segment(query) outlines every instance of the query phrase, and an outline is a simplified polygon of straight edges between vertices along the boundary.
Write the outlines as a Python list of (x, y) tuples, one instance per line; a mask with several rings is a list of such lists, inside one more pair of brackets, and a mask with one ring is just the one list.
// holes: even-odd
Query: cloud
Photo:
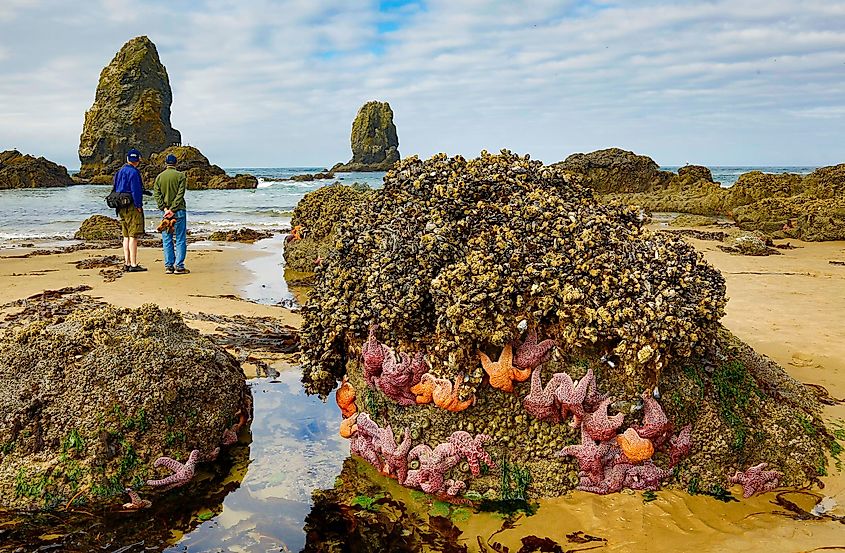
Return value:
[(628, 147), (668, 165), (688, 161), (716, 164), (830, 163), (842, 161), (830, 142), (842, 143), (841, 120), (845, 62), (845, 4), (814, 0), (796, 4), (786, 0), (596, 2), (544, 0), (325, 1), (207, 1), (187, 3), (105, 0), (99, 3), (5, 1), (0, 12), (0, 147), (13, 144), (77, 167), (75, 155), (84, 112), (92, 103), (99, 71), (128, 38), (146, 33), (157, 45), (174, 87), (173, 124), (214, 161), (224, 165), (326, 165), (349, 158), (348, 132), (359, 104), (371, 99), (389, 100), (395, 111), (402, 153), (428, 155), (440, 151), (476, 155), (480, 149), (510, 148), (552, 162), (571, 153), (610, 146)]

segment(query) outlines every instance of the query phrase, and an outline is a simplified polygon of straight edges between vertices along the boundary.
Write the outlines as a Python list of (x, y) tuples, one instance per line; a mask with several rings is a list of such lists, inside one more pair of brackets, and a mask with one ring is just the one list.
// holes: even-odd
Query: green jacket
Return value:
[(153, 196), (159, 210), (164, 210), (169, 207), (172, 211), (186, 210), (185, 195), (187, 179), (185, 173), (179, 171), (174, 168), (169, 167), (156, 177), (153, 192)]

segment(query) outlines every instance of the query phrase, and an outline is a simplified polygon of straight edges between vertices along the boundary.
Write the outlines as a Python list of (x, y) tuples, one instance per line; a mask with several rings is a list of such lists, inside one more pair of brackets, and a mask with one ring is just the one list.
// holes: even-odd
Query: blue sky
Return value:
[(84, 113), (92, 104), (99, 73), (126, 40), (145, 33), (155, 42), (169, 73), (174, 94), (172, 122), (187, 142), (200, 147), (212, 161), (224, 166), (328, 165), (349, 159), (349, 131), (358, 106), (370, 99), (389, 100), (394, 110), (402, 154), (428, 156), (440, 151), (474, 157), (481, 150), (507, 148), (551, 163), (572, 154), (617, 145), (652, 157), (661, 164), (760, 165), (818, 165), (845, 162), (845, 1), (732, 0), (692, 1), (445, 0), (181, 1), (108, 0), (79, 2), (52, 0), (0, 0), (0, 150), (13, 147), (78, 168), (77, 149)]

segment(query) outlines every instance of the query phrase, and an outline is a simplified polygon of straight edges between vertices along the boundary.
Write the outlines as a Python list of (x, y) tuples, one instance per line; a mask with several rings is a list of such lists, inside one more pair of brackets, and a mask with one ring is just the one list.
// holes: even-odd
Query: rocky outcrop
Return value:
[(142, 162), (140, 169), (142, 173), (145, 187), (149, 189), (153, 187), (156, 176), (165, 169), (165, 161), (167, 156), (171, 154), (175, 155), (178, 161), (176, 167), (180, 171), (185, 172), (187, 180), (187, 189), (192, 190), (215, 189), (253, 189), (257, 188), (258, 181), (256, 177), (246, 174), (239, 174), (233, 177), (226, 174), (224, 170), (218, 166), (212, 164), (197, 148), (190, 146), (171, 146), (151, 156), (148, 162)]
[(80, 139), (79, 156), (81, 163), (80, 177), (87, 178), (105, 174), (111, 175), (124, 163), (127, 152), (132, 148), (138, 149), (145, 158), (170, 146), (181, 142), (181, 134), (170, 125), (172, 93), (167, 72), (160, 60), (155, 45), (145, 36), (139, 36), (126, 43), (101, 73), (94, 103), (86, 113), (83, 129)]
[(108, 240), (122, 240), (122, 234), (119, 220), (101, 215), (94, 215), (83, 221), (79, 230), (74, 234), (74, 239), (79, 240), (91, 240), (95, 241)]
[(347, 164), (338, 163), (330, 170), (334, 172), (388, 171), (400, 158), (398, 148), (399, 142), (396, 127), (393, 121), (393, 112), (388, 102), (369, 101), (360, 108), (352, 126), (351, 141), (353, 156)]
[(563, 170), (567, 175), (574, 176), (580, 183), (590, 187), (600, 194), (613, 193), (631, 193), (663, 188), (667, 186), (673, 175), (668, 172), (660, 171), (657, 163), (650, 158), (617, 148), (611, 148), (587, 153), (572, 154), (563, 161), (555, 165)]
[(36, 157), (23, 154), (16, 150), (10, 150), (0, 153), (0, 189), (62, 187), (74, 184), (65, 167), (54, 163), (42, 157)]
[(256, 241), (272, 237), (274, 233), (265, 231), (260, 231), (248, 228), (242, 228), (238, 230), (226, 231), (216, 231), (209, 236), (209, 240), (214, 241), (238, 242), (245, 243), (253, 243)]
[(145, 482), (169, 475), (154, 462), (162, 455), (184, 463), (190, 456), (198, 462), (211, 462), (218, 447), (232, 441), (223, 435), (234, 423), (251, 418), (251, 403), (243, 372), (234, 357), (185, 325), (179, 313), (149, 305), (136, 309), (123, 309), (98, 303), (84, 296), (66, 300), (55, 310), (45, 302), (28, 306), (39, 314), (0, 335), (0, 477), (0, 508), (27, 509), (48, 509), (73, 503), (93, 507), (126, 502), (125, 489), (132, 487), (147, 499), (158, 492)]

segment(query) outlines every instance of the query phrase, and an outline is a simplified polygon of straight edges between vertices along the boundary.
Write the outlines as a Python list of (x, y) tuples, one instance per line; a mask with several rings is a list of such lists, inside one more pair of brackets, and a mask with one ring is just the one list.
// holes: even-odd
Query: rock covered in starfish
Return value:
[(164, 466), (172, 472), (171, 476), (156, 480), (148, 480), (147, 485), (154, 487), (160, 487), (162, 492), (173, 488), (182, 486), (190, 482), (194, 475), (195, 471), (195, 467), (200, 454), (199, 450), (193, 450), (189, 455), (188, 459), (184, 464), (168, 457), (159, 457), (154, 463), (154, 467)]
[(546, 420), (554, 425), (559, 422), (561, 418), (561, 409), (556, 397), (556, 393), (558, 389), (568, 376), (564, 373), (557, 373), (552, 376), (544, 388), (541, 379), (541, 370), (538, 368), (533, 371), (531, 378), (531, 386), (529, 394), (524, 398), (523, 403), (524, 407), (529, 414), (538, 420)]
[(628, 428), (623, 434), (616, 436), (616, 440), (621, 449), (626, 460), (632, 464), (638, 464), (651, 458), (654, 453), (654, 447), (652, 443), (649, 439), (640, 437), (636, 431), (632, 428)]
[(608, 408), (612, 400), (609, 398), (602, 401), (597, 409), (593, 412), (588, 414), (584, 417), (583, 426), (591, 437), (596, 440), (601, 441), (609, 440), (615, 437), (618, 428), (623, 424), (624, 418), (624, 414), (620, 413), (612, 416), (608, 416)]
[(381, 374), (383, 364), (389, 352), (388, 348), (379, 342), (375, 335), (377, 326), (370, 327), (368, 338), (364, 343), (362, 347), (362, 358), (365, 378), (369, 386), (375, 387), (374, 378)]
[(452, 412), (459, 412), (464, 410), (475, 403), (475, 399), (474, 395), (465, 400), (460, 400), (459, 395), (460, 385), (463, 380), (463, 373), (459, 373), (456, 378), (454, 384), (447, 379), (435, 378), (433, 380), (432, 398), (436, 406)]
[(682, 460), (688, 456), (691, 449), (691, 425), (686, 425), (678, 434), (670, 439), (669, 455), (670, 459), (670, 467), (674, 467), (676, 465)]
[(129, 495), (130, 502), (122, 504), (122, 508), (126, 510), (140, 510), (145, 509), (151, 507), (152, 502), (148, 500), (142, 499), (137, 492), (129, 488), (124, 491)]
[(357, 412), (357, 405), (355, 404), (356, 394), (355, 388), (352, 385), (348, 380), (348, 377), (344, 376), (341, 386), (338, 389), (335, 395), (337, 404), (341, 411), (343, 416), (345, 419), (350, 417)]
[(643, 425), (633, 427), (641, 437), (657, 440), (659, 442), (664, 441), (667, 433), (671, 431), (671, 425), (662, 408), (655, 398), (647, 391), (642, 393), (643, 405)]
[(478, 434), (474, 437), (465, 431), (456, 431), (448, 438), (448, 442), (452, 444), (459, 455), (466, 458), (471, 471), (474, 476), (480, 476), (480, 462), (484, 462), (489, 468), (495, 468), (496, 465), (490, 456), (483, 448), (484, 444), (491, 440), (490, 436), (483, 434)]
[(419, 366), (424, 366), (422, 354), (418, 353), (413, 357), (406, 353), (402, 352), (398, 354), (388, 351), (383, 363), (380, 375), (373, 377), (373, 381), (380, 390), (389, 398), (403, 406), (416, 405), (416, 396), (411, 392), (411, 388), (414, 384), (415, 375), (420, 374)]
[(743, 488), (743, 497), (748, 498), (755, 494), (770, 491), (778, 487), (780, 478), (784, 475), (780, 472), (763, 470), (769, 465), (765, 462), (762, 462), (742, 472), (737, 471), (734, 476), (729, 478), (730, 484), (741, 484)]
[(509, 393), (513, 391), (513, 381), (521, 382), (526, 380), (530, 377), (531, 369), (520, 369), (513, 366), (513, 353), (511, 344), (506, 343), (497, 361), (492, 361), (485, 353), (478, 351), (477, 353), (481, 361), (484, 372), (488, 375), (491, 386)]
[(599, 482), (604, 478), (605, 463), (605, 458), (611, 448), (611, 442), (605, 442), (597, 444), (587, 431), (583, 422), (581, 423), (581, 443), (564, 447), (558, 454), (560, 456), (574, 456), (578, 462), (579, 470), (591, 483), (595, 484)]
[(537, 328), (531, 330), (523, 343), (519, 346), (514, 354), (513, 361), (514, 366), (521, 369), (533, 370), (543, 363), (552, 349), (556, 346), (556, 341), (548, 339), (539, 342)]
[(381, 456), (384, 463), (382, 470), (388, 475), (395, 476), (401, 484), (405, 481), (407, 474), (408, 457), (411, 447), (411, 440), (409, 427), (404, 429), (402, 442), (397, 445), (394, 434), (390, 425), (389, 425), (381, 431), (381, 435), (376, 444), (377, 451)]

